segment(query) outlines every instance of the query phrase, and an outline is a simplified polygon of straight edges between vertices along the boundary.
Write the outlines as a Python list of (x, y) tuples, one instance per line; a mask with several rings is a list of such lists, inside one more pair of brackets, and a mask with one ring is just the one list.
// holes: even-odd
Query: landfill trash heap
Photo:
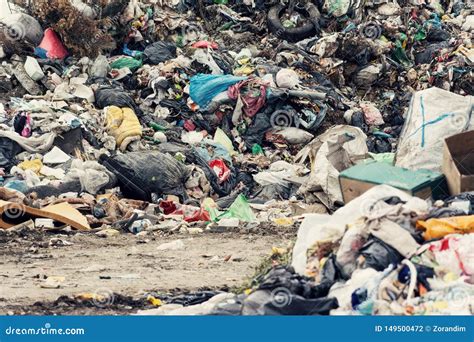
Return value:
[(158, 314), (276, 315), (473, 314), (474, 301), (474, 118), (472, 114), (474, 49), (473, 45), (474, 13), (467, 0), (300, 1), (225, 0), (127, 1), (36, 0), (31, 4), (20, 0), (9, 2), (14, 11), (0, 19), (0, 229), (16, 229), (23, 226), (46, 230), (61, 227), (74, 231), (96, 231), (103, 236), (161, 231), (200, 234), (238, 227), (300, 225), (289, 263), (277, 265), (258, 277), (241, 293), (223, 293), (168, 311), (165, 305), (153, 311)]

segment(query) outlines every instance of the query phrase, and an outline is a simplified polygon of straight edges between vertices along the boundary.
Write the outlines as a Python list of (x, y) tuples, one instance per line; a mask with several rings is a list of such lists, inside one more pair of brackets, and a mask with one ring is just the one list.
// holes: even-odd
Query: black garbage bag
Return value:
[(242, 137), (244, 139), (247, 149), (251, 149), (254, 144), (262, 144), (265, 133), (271, 129), (272, 127), (270, 119), (266, 114), (262, 113), (257, 113), (253, 119), (251, 124), (245, 133)]
[(364, 114), (360, 111), (358, 111), (354, 113), (351, 118), (351, 125), (360, 128), (363, 132), (367, 133), (369, 130), (369, 128), (365, 121)]
[(210, 315), (225, 316), (236, 316), (241, 315), (242, 312), (243, 302), (247, 296), (243, 294), (235, 295), (233, 298), (217, 303), (210, 313)]
[(80, 180), (72, 180), (74, 181), (62, 182), (57, 185), (52, 184), (42, 185), (30, 188), (27, 192), (26, 195), (34, 194), (34, 197), (40, 199), (53, 196), (59, 196), (62, 194), (70, 192), (81, 192), (82, 188)]
[(228, 179), (224, 182), (220, 183), (217, 175), (214, 171), (208, 164), (206, 160), (201, 156), (195, 148), (192, 148), (193, 158), (189, 161), (193, 162), (201, 168), (205, 174), (207, 179), (215, 193), (221, 197), (228, 196), (239, 182), (238, 171), (232, 165), (228, 165), (229, 170), (230, 168), (231, 173)]
[[(430, 267), (424, 265), (418, 264), (414, 264), (417, 272), (417, 283), (422, 284), (428, 291), (432, 290), (427, 278), (433, 278), (435, 274), (434, 269)], [(407, 283), (410, 281), (411, 275), (410, 269), (405, 265), (400, 271), (398, 275), (398, 280), (402, 283)]]
[(264, 203), (268, 201), (273, 199), (288, 200), (292, 195), (292, 194), (296, 193), (297, 189), (290, 184), (290, 187), (283, 184), (270, 184), (268, 185), (262, 186), (258, 188), (253, 193), (251, 197), (253, 203)]
[(140, 117), (144, 114), (137, 105), (129, 94), (119, 87), (103, 86), (105, 87), (101, 87), (95, 91), (95, 101), (97, 106), (102, 109), (108, 106), (127, 107), (132, 108), (137, 116)]
[(224, 74), (231, 74), (232, 76), (233, 70), (233, 59), (229, 56), (228, 56), (211, 51), (211, 55), (219, 68), (223, 71)]
[(437, 207), (431, 207), (426, 218), (426, 219), (435, 218), (444, 218), (458, 216), (463, 216), (467, 214), (463, 210), (458, 208), (444, 207), (439, 208)]
[[(251, 294), (243, 301), (242, 315), (328, 315), (329, 311), (338, 307), (338, 301), (334, 298), (326, 298), (327, 292), (322, 292), (320, 287), (316, 286), (311, 278), (297, 274), (292, 267), (284, 266), (279, 265), (273, 268), (268, 273), (257, 280), (260, 284), (257, 290)], [(324, 277), (326, 282), (336, 278), (336, 272), (332, 273), (328, 268)]]
[(431, 63), (433, 59), (437, 56), (440, 50), (448, 47), (449, 46), (448, 42), (445, 41), (437, 43), (433, 43), (427, 46), (424, 46), (419, 52), (415, 54), (415, 63), (416, 65), (423, 64), (427, 64)]
[(171, 297), (167, 297), (163, 298), (168, 304), (179, 304), (184, 306), (188, 306), (195, 305), (203, 303), (220, 293), (215, 291), (200, 291), (198, 292), (193, 292), (175, 296)]
[(348, 280), (343, 276), (341, 268), (337, 262), (335, 253), (331, 255), (324, 264), (321, 274), (321, 282), (313, 288), (312, 292), (315, 297), (324, 297), (328, 295), (330, 289), (337, 281), (342, 280)]
[[(76, 150), (85, 151), (82, 143), (83, 137), (93, 146), (100, 146), (100, 144), (92, 133), (81, 127), (76, 127), (55, 137), (53, 145), (58, 147), (64, 152), (72, 156)], [(83, 134), (86, 133), (86, 136)]]
[(336, 298), (305, 298), (301, 296), (293, 294), (282, 288), (271, 291), (269, 290), (258, 290), (250, 294), (244, 301), (242, 311), (242, 315), (329, 315), (330, 311), (339, 307), (338, 302)]
[(148, 151), (144, 152), (133, 152), (112, 157), (101, 155), (98, 161), (102, 164), (110, 171), (116, 175), (122, 192), (128, 198), (151, 201), (153, 193), (160, 196), (167, 194), (178, 196), (184, 203), (187, 197), (184, 185), (190, 174), (190, 171), (185, 164), (180, 162), (171, 156), (157, 151)]
[(157, 41), (146, 47), (143, 53), (144, 62), (150, 64), (158, 64), (177, 57), (175, 44), (168, 42), (161, 41)]
[(12, 167), (17, 164), (16, 155), (23, 151), (20, 145), (14, 141), (8, 138), (4, 137), (0, 137), (0, 168), (4, 168), (8, 173)]
[(372, 135), (368, 137), (367, 141), (367, 145), (369, 152), (376, 153), (387, 153), (392, 151), (392, 146), (390, 142), (387, 138)]
[(357, 65), (361, 67), (366, 65), (373, 59), (374, 55), (373, 49), (365, 40), (352, 37), (353, 38), (346, 37), (336, 52), (336, 56), (350, 62), (356, 63)]
[(445, 199), (445, 203), (448, 204), (459, 201), (470, 201), (471, 207), (471, 211), (470, 209), (469, 215), (473, 215), (474, 213), (474, 191), (469, 191), (471, 192), (464, 192), (460, 194), (454, 196), (448, 197), (449, 198)]
[(310, 278), (297, 274), (292, 267), (284, 266), (280, 265), (273, 268), (265, 275), (263, 277), (260, 282), (259, 289), (261, 290), (265, 289), (272, 290), (283, 287), (290, 291), (291, 293), (299, 295), (310, 298), (314, 297), (313, 290), (315, 284)]
[(185, 144), (177, 142), (163, 142), (165, 143), (160, 143), (157, 147), (157, 148), (160, 152), (165, 153), (172, 155), (174, 155), (177, 153), (181, 153), (185, 155), (186, 159), (193, 158), (192, 148)]
[(359, 254), (365, 257), (365, 266), (373, 268), (378, 271), (382, 271), (386, 269), (391, 264), (395, 266), (399, 264), (404, 258), (399, 252), (379, 239), (373, 237), (359, 250)]
[(441, 42), (449, 40), (451, 36), (450, 36), (449, 32), (446, 31), (440, 28), (433, 27), (428, 31), (427, 38), (426, 38), (428, 42)]
[(175, 100), (165, 99), (159, 102), (160, 106), (168, 108), (174, 112), (174, 114), (182, 116), (184, 118), (190, 118), (192, 117), (194, 113), (190, 110), (186, 103), (187, 102), (183, 99), (179, 100)]

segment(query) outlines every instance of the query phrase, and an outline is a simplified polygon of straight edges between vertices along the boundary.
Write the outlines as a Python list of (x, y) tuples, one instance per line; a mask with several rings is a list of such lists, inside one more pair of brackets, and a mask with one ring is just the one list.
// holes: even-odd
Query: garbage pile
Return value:
[(99, 235), (144, 234), (155, 231), (202, 233), (268, 224), (300, 226), (290, 265), (276, 266), (243, 295), (224, 294), (192, 309), (195, 314), (471, 314), (474, 287), (472, 246), (474, 235), (474, 119), (472, 111), (474, 49), (472, 43), (474, 12), (468, 1), (414, 0), (366, 1), (235, 1), (231, 0), (177, 1), (35, 1), (31, 7), (17, 0), (15, 13), (2, 18), (0, 40), (0, 162), (2, 186), (0, 190), (0, 228), (13, 229), (23, 226), (45, 229), (93, 230)]

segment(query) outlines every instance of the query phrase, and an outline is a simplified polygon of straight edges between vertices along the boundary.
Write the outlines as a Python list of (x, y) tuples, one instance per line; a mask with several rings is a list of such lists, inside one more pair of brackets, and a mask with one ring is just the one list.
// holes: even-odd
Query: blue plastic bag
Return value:
[(199, 74), (192, 77), (190, 81), (190, 96), (193, 101), (198, 104), (201, 108), (205, 108), (212, 100), (215, 96), (222, 92), (226, 91), (229, 87), (241, 81), (246, 79), (246, 77), (241, 77), (230, 75), (217, 75)]

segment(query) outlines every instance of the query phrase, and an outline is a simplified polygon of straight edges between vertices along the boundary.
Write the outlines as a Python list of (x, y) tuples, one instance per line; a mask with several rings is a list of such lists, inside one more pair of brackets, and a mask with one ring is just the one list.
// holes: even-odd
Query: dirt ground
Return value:
[[(146, 300), (147, 294), (179, 294), (202, 290), (224, 290), (241, 285), (253, 275), (254, 270), (271, 251), (272, 246), (285, 247), (296, 237), (296, 229), (292, 227), (272, 230), (255, 234), (238, 232), (186, 234), (136, 236), (127, 234), (104, 238), (91, 234), (76, 233), (69, 235), (29, 231), (11, 234), (0, 231), (0, 314), (94, 314), (133, 313), (150, 305)], [(158, 245), (181, 239), (185, 248), (178, 250), (158, 250)], [(100, 296), (98, 301), (81, 302), (75, 299), (79, 293), (91, 293)]]

